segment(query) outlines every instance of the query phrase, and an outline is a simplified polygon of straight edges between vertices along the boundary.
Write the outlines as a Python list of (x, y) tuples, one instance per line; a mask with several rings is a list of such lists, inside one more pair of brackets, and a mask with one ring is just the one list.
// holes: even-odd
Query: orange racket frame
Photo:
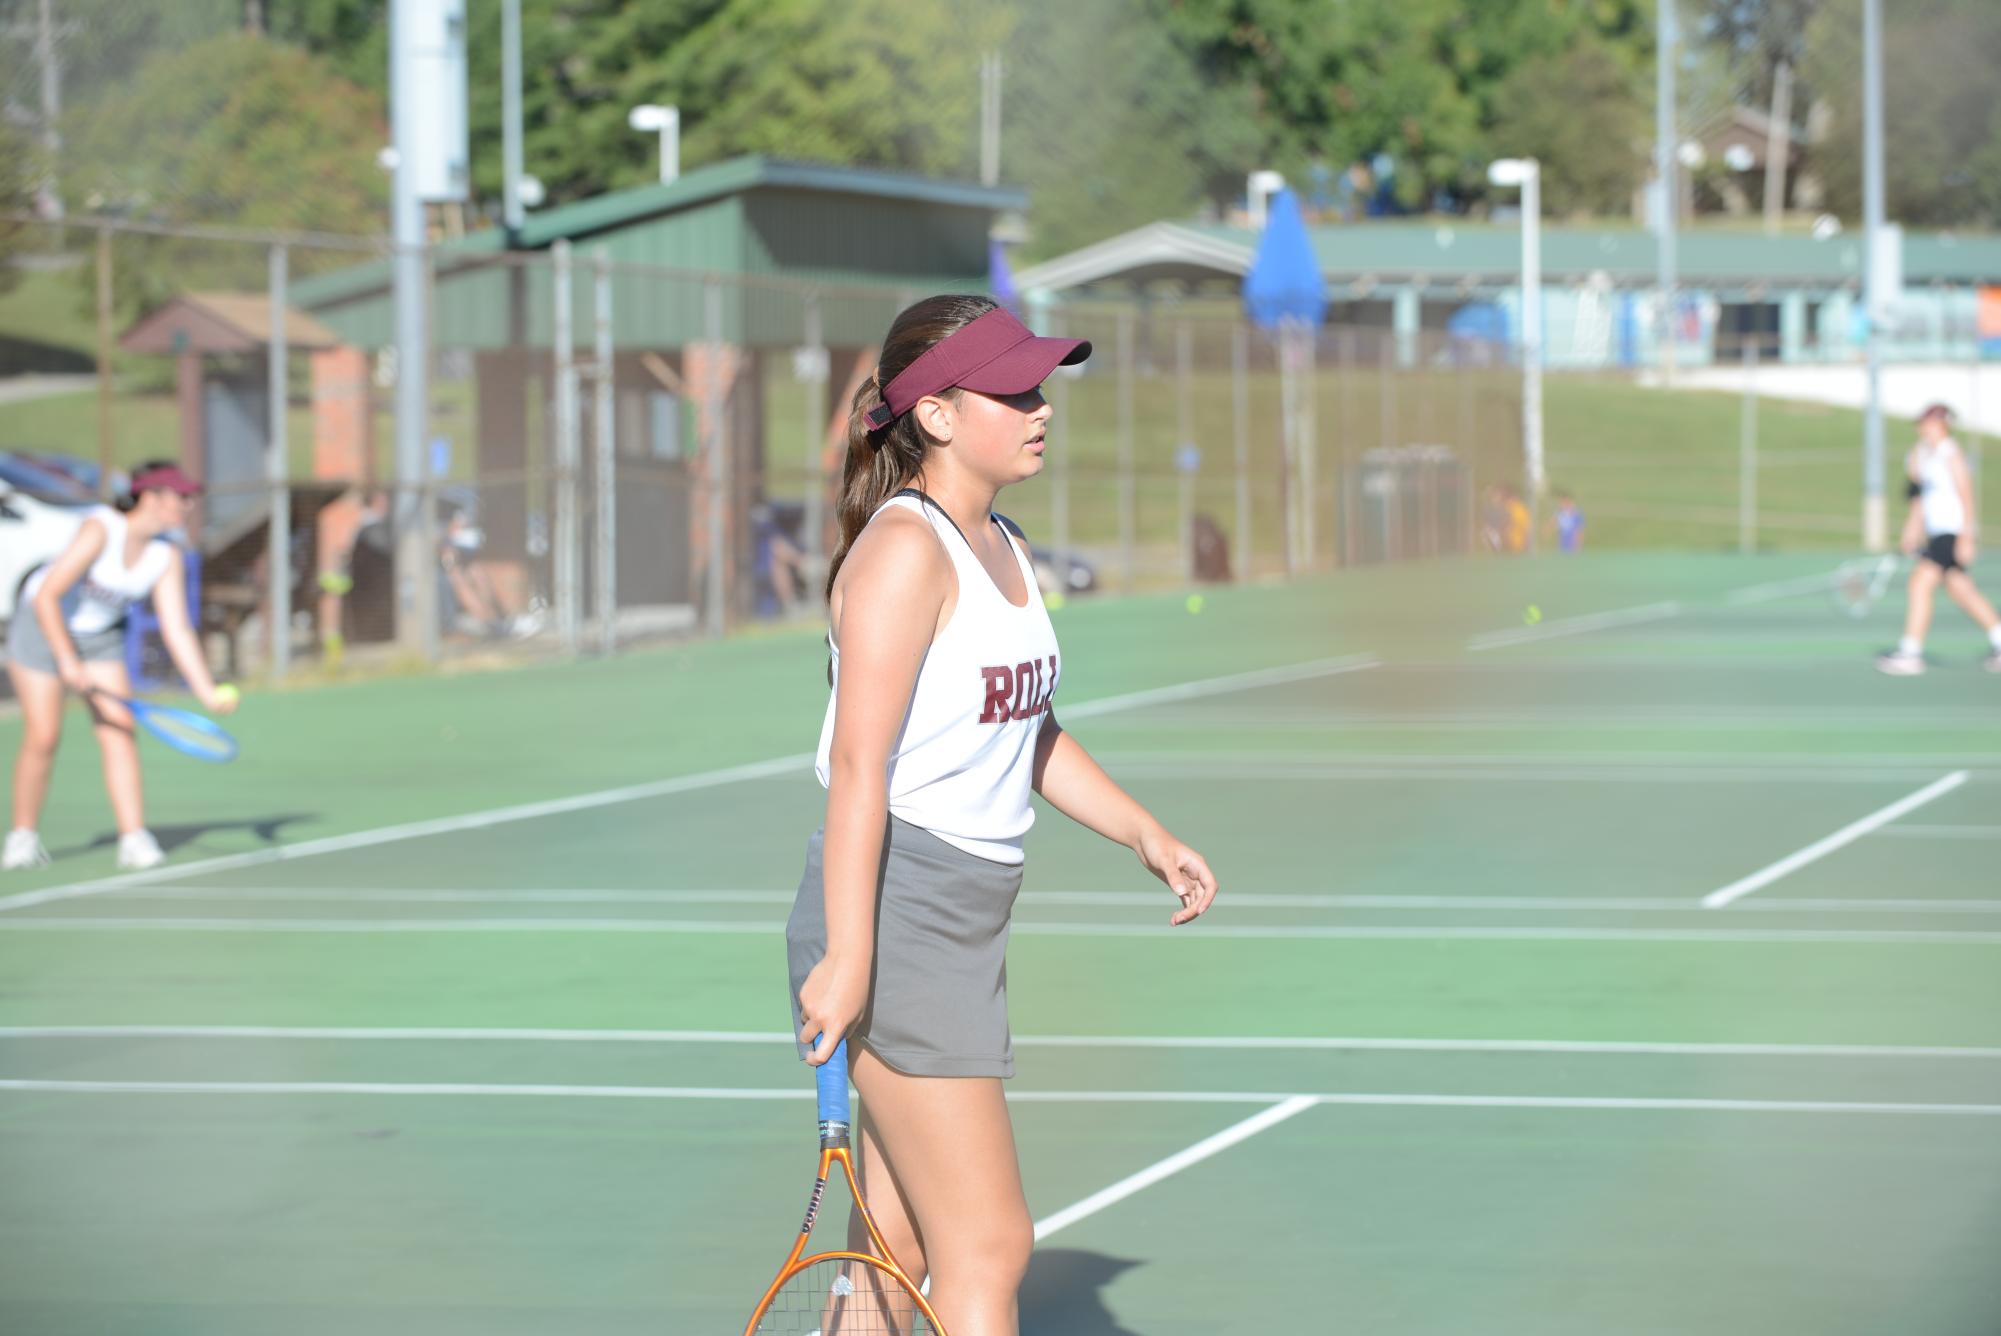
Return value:
[[(854, 1167), (849, 1141), (846, 1040), (841, 1041), (833, 1057), (815, 1073), (819, 1087), (821, 1150), (815, 1184), (801, 1230), (777, 1275), (759, 1301), (746, 1326), (744, 1336), (756, 1336), (757, 1328), (788, 1281), (800, 1272), (823, 1261), (849, 1261), (871, 1266), (891, 1277), (931, 1325), (934, 1336), (948, 1336), (919, 1287), (895, 1261), (866, 1205)], [(804, 1256), (836, 1162), (844, 1173), (857, 1211), (879, 1256), (842, 1249)]]

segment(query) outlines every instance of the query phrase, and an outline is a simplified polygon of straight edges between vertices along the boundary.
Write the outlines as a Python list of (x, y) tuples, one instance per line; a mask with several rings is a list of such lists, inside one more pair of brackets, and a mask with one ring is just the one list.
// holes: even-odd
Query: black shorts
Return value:
[(1937, 534), (1930, 537), (1922, 553), (1922, 559), (1930, 561), (1946, 572), (1962, 568), (1956, 557), (1956, 545), (1958, 534)]

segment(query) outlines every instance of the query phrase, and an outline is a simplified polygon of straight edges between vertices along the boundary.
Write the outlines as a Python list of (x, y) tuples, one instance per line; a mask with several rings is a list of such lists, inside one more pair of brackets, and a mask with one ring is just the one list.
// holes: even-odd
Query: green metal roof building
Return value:
[[(575, 328), (588, 330), (592, 312), (587, 269), (602, 254), (614, 268), (614, 342), (622, 348), (668, 349), (706, 337), (702, 284), (712, 279), (723, 289), (722, 334), (727, 343), (756, 347), (790, 347), (801, 341), (803, 293), (818, 288), (825, 340), (836, 347), (878, 340), (899, 299), (937, 291), (985, 290), (990, 232), (997, 216), (1026, 205), (1022, 192), (897, 173), (789, 162), (750, 155), (703, 167), (674, 180), (597, 197), (529, 216), (511, 252), (502, 231), (490, 230), (434, 247), (434, 338), (439, 348), (549, 347), (554, 323), (549, 249), (559, 241), (572, 244), (579, 275)], [(382, 260), (298, 282), (293, 300), (354, 344), (379, 349), (394, 340), (390, 265)]]
[[(497, 229), (434, 245), (428, 251), (435, 393), (431, 435), (471, 467), (485, 543), (481, 556), (537, 578), (557, 510), (557, 291), (567, 265), (571, 341), (581, 382), (577, 422), (586, 510), (596, 495), (597, 445), (609, 433), (615, 475), (617, 602), (620, 608), (692, 605), (706, 586), (711, 478), (726, 476), (724, 586), (740, 612), (749, 583), (735, 567), (750, 557), (745, 518), (782, 473), (796, 491), (812, 450), (830, 451), (856, 380), (874, 367), (877, 344), (898, 309), (938, 291), (986, 291), (991, 233), (998, 217), (1026, 206), (1022, 192), (889, 172), (805, 164), (751, 155), (703, 167), (671, 180), (534, 213), (512, 242)], [(295, 282), (291, 299), (353, 346), (381, 352), (394, 344), (392, 272), (385, 258)], [(775, 366), (783, 379), (803, 381), (799, 419), (767, 424), (765, 383)], [(612, 349), (608, 368), (595, 351), (606, 334)], [(720, 468), (708, 456), (717, 440), (725, 442)]]

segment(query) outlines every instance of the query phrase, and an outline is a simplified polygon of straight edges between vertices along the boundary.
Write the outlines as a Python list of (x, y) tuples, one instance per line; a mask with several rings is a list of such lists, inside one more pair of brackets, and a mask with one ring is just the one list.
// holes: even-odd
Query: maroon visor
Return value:
[(872, 432), (885, 429), (923, 398), (956, 387), (992, 395), (1018, 395), (1038, 387), (1058, 366), (1082, 363), (1092, 352), (1089, 340), (1036, 336), (1003, 307), (981, 316), (925, 351), (883, 389), (884, 403), (869, 411), (865, 421)]
[(131, 495), (136, 496), (151, 490), (167, 490), (186, 497), (200, 495), (202, 486), (176, 466), (169, 464), (142, 470), (131, 477), (129, 487)]

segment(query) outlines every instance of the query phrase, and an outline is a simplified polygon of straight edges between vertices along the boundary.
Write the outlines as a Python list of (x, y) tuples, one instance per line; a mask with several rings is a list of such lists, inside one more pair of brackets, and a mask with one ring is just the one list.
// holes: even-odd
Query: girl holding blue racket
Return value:
[(94, 508), (64, 552), (29, 576), (8, 633), (8, 672), (24, 718), (23, 738), (14, 773), (12, 824), (0, 862), (7, 869), (34, 868), (50, 861), (37, 832), (62, 728), (65, 688), (82, 696), (92, 717), (118, 835), (118, 867), (137, 870), (157, 866), (165, 855), (144, 822), (141, 772), (131, 713), (121, 701), (132, 693), (123, 653), (127, 609), (136, 601), (152, 598), (170, 657), (205, 709), (225, 715), (236, 707), (236, 691), (213, 682), (189, 616), (183, 554), (165, 535), (184, 526), (201, 487), (172, 463), (157, 460), (138, 466), (119, 505)]
[[(892, 1258), (915, 1283), (929, 1276), (931, 1306), (951, 1336), (1014, 1336), (1017, 1290), (1028, 1263), (1033, 1234), (1000, 1080), (1013, 1074), (1004, 960), (1012, 906), (1021, 884), (1031, 789), (1061, 813), (1126, 846), (1180, 901), (1169, 921), (1187, 924), (1209, 907), (1217, 886), (1208, 865), (1107, 776), (1051, 712), (1060, 677), (1058, 645), (1019, 529), (991, 511), (998, 491), (1041, 472), (1050, 410), (1038, 387), (1057, 367), (1086, 359), (1088, 342), (1035, 336), (1008, 312), (982, 296), (935, 296), (904, 310), (889, 329), (878, 370), (855, 396), (838, 510), (842, 536), (828, 575), (832, 691), (815, 768), (828, 791), (825, 827), (813, 837), (787, 934), (793, 1013), (802, 1055), (817, 1067), (845, 1051), (863, 1104), (857, 1129), (864, 1197)], [(850, 1236), (865, 1249), (869, 1233), (857, 1222)]]

